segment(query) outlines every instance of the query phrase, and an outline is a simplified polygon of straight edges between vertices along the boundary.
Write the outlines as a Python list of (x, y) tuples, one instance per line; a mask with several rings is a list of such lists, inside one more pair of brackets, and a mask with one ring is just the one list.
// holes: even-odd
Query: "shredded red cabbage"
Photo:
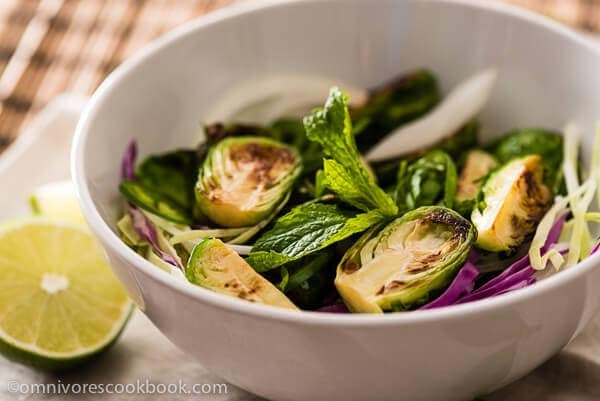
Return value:
[(521, 258), (508, 267), (497, 276), (490, 280), (480, 287), (477, 291), (482, 291), (501, 283), (509, 278), (513, 275), (529, 268), (531, 268), (529, 256), (526, 255)]
[(134, 230), (138, 233), (142, 239), (151, 244), (152, 247), (165, 262), (179, 268), (179, 264), (173, 256), (165, 252), (160, 248), (156, 229), (153, 225), (141, 211), (135, 207), (129, 205), (129, 213), (131, 217)]
[(136, 180), (135, 167), (137, 155), (137, 140), (132, 140), (127, 147), (123, 156), (121, 167), (121, 176), (123, 180)]
[(320, 308), (316, 310), (316, 312), (337, 313), (350, 313), (345, 304), (341, 303), (334, 303), (336, 304), (327, 305)]
[(479, 271), (475, 265), (469, 260), (465, 264), (459, 271), (450, 285), (439, 297), (423, 306), (419, 309), (431, 309), (451, 305), (455, 303), (464, 296), (470, 294), (474, 287), (475, 283), (475, 278), (479, 275)]
[(495, 279), (491, 280), (475, 291), (459, 299), (456, 303), (457, 304), (469, 302), (490, 297), (504, 293), (508, 290), (523, 283), (532, 284), (536, 280), (532, 277), (535, 271), (531, 266), (527, 266), (527, 267), (512, 274), (508, 274), (498, 280), (499, 275)]
[(473, 263), (473, 264), (478, 262), (480, 260), (481, 256), (479, 252), (476, 249), (472, 248), (467, 259), (467, 261)]
[(594, 246), (590, 252), (590, 256), (596, 253), (600, 248), (600, 241), (598, 241)]

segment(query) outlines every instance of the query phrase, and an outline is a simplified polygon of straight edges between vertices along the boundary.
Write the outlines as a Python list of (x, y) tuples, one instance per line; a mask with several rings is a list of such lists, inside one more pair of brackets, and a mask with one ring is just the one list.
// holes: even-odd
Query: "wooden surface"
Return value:
[(6, 147), (18, 134), (22, 125), (35, 113), (57, 94), (65, 92), (91, 94), (105, 76), (130, 55), (169, 29), (188, 20), (227, 5), (231, 0), (0, 0), (0, 150)]
[[(126, 58), (165, 31), (181, 23), (229, 4), (235, 0), (0, 0), (0, 152), (11, 143), (31, 117), (50, 100), (59, 93), (67, 92), (90, 95), (105, 76)], [(538, 11), (572, 26), (591, 31), (600, 31), (600, 0), (504, 0), (511, 3)]]

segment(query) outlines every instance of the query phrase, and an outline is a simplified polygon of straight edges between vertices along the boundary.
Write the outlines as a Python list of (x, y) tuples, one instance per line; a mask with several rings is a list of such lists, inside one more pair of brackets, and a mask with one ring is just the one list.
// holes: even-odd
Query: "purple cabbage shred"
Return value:
[(600, 241), (598, 241), (594, 246), (590, 252), (589, 256), (590, 255), (592, 255), (596, 253), (600, 248)]
[(419, 309), (431, 309), (451, 305), (455, 303), (463, 297), (471, 293), (474, 287), (476, 278), (479, 274), (479, 270), (477, 268), (471, 261), (467, 261), (463, 267), (459, 271), (450, 285), (441, 295), (431, 302), (430, 302)]
[(135, 168), (136, 161), (137, 155), (137, 140), (132, 140), (127, 147), (123, 156), (121, 167), (121, 176), (123, 180), (130, 180), (134, 181), (136, 179)]
[(341, 303), (334, 303), (336, 304), (327, 305), (320, 308), (316, 310), (316, 312), (337, 313), (350, 313), (345, 304)]
[[(175, 257), (163, 251), (160, 247), (156, 229), (147, 217), (135, 206), (128, 202), (127, 205), (128, 212), (132, 220), (132, 224), (133, 228), (140, 237), (151, 245), (153, 249), (163, 261), (176, 267), (181, 267)], [(127, 147), (123, 156), (121, 167), (121, 176), (122, 180), (136, 181), (135, 167), (137, 156), (137, 144), (136, 140), (132, 140)]]
[(161, 259), (170, 264), (179, 268), (179, 264), (173, 256), (163, 251), (160, 247), (157, 232), (153, 225), (143, 213), (137, 208), (129, 205), (129, 213), (131, 217), (134, 230), (138, 233), (142, 239), (151, 244), (152, 248), (156, 251)]

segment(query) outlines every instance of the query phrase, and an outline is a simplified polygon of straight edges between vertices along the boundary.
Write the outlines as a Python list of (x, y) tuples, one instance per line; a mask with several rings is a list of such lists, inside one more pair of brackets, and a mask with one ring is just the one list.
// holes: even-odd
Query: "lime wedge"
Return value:
[(89, 358), (111, 345), (117, 338), (125, 325), (132, 310), (131, 302), (106, 263), (101, 250), (94, 238), (84, 225), (53, 219), (31, 217), (0, 225), (0, 352), (9, 358), (37, 367), (54, 370), (68, 368)]
[(70, 180), (67, 180), (44, 185), (38, 188), (30, 195), (29, 200), (33, 214), (54, 218), (62, 219), (79, 223), (86, 223), (80, 209), (74, 186)]

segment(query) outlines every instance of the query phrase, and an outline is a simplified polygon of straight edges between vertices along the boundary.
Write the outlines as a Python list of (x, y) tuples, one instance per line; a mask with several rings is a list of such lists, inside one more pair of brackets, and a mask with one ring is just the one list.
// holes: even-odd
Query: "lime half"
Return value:
[(96, 241), (85, 226), (53, 219), (33, 217), (0, 225), (0, 351), (9, 358), (38, 367), (48, 369), (62, 369), (70, 367), (91, 357), (109, 346), (116, 340), (127, 321), (132, 309), (132, 304), (107, 264)]
[(29, 197), (29, 203), (34, 214), (46, 217), (57, 218), (80, 223), (86, 223), (80, 209), (73, 183), (69, 180), (65, 180), (44, 185), (37, 188)]

